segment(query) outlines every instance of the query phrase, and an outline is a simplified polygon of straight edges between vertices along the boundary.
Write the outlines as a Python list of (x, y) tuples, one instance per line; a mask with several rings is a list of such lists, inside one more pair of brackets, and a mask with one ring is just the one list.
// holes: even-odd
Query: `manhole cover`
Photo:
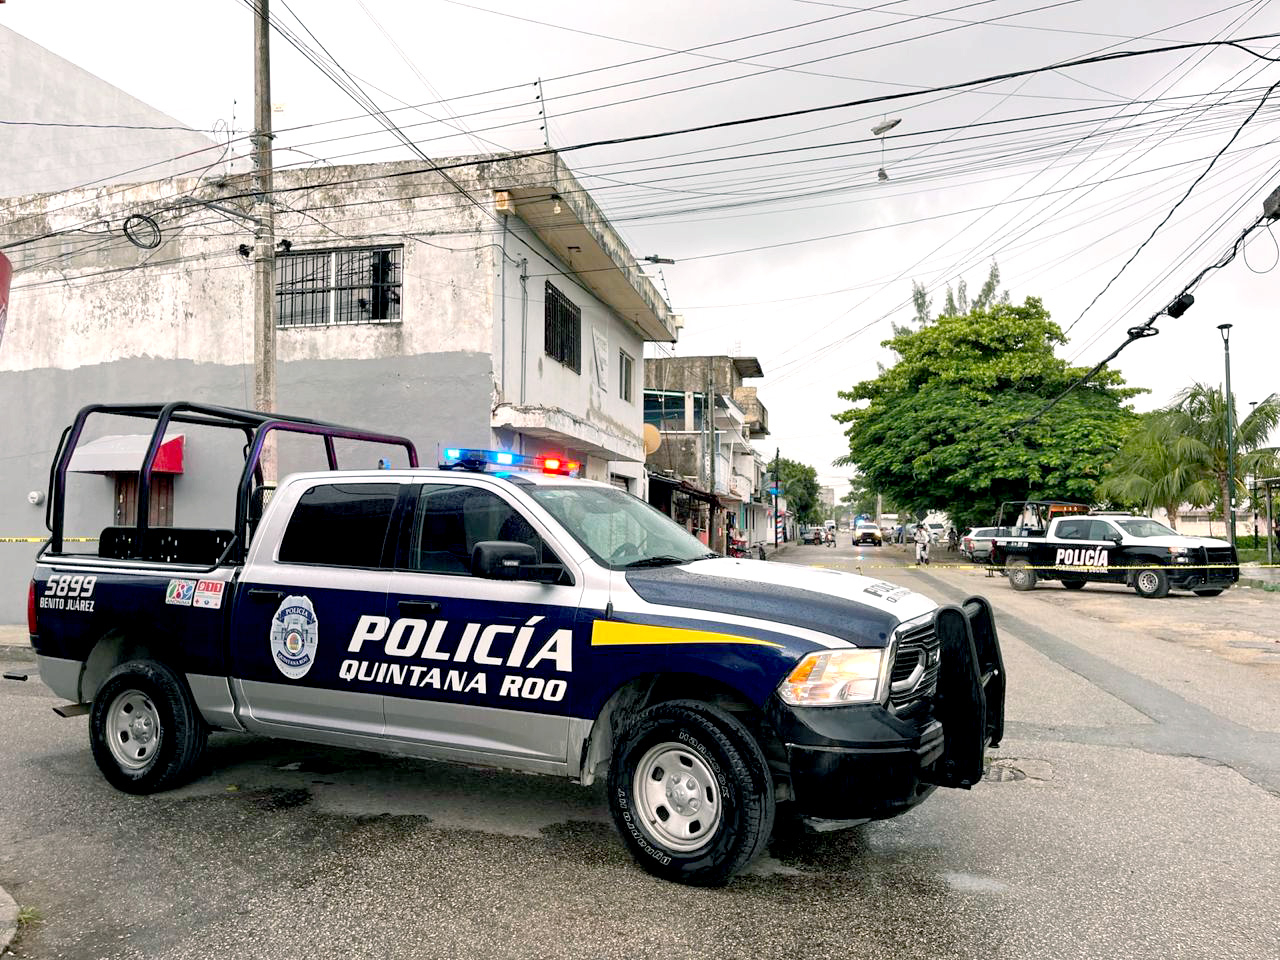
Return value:
[(1000, 782), (1017, 781), (1026, 779), (1027, 774), (1007, 761), (994, 761), (985, 773), (983, 779), (992, 782)]

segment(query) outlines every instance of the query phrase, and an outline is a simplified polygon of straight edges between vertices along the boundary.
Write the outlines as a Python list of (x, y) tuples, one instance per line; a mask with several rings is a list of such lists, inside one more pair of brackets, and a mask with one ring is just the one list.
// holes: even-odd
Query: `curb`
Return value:
[(4, 953), (15, 939), (17, 931), (18, 906), (11, 896), (0, 886), (0, 954)]

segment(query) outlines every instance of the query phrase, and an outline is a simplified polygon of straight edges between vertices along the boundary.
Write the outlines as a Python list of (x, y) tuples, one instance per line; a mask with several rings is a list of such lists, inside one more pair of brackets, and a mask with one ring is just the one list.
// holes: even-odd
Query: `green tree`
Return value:
[(1065, 338), (1036, 297), (1019, 306), (999, 301), (958, 316), (942, 316), (917, 331), (900, 331), (885, 343), (900, 359), (877, 377), (839, 394), (852, 405), (834, 418), (845, 425), (851, 449), (836, 463), (855, 464), (870, 484), (917, 517), (930, 509), (945, 509), (956, 525), (989, 523), (1000, 501), (1052, 497), (1093, 501), (1105, 468), (1135, 418), (1126, 401), (1140, 391), (1124, 387), (1118, 372), (1106, 370), (1070, 393), (1047, 414), (1024, 423), (1083, 372), (1053, 354)]
[[(1216, 501), (1219, 516), (1228, 517), (1228, 465), (1231, 459), (1227, 442), (1228, 409), (1224, 392), (1207, 384), (1195, 383), (1179, 393), (1171, 403), (1153, 416), (1158, 438), (1167, 447), (1169, 460), (1179, 472), (1195, 479), (1200, 496), (1185, 501), (1197, 506)], [(1235, 454), (1234, 469), (1237, 502), (1248, 498), (1246, 477), (1275, 474), (1280, 463), (1280, 449), (1264, 444), (1280, 422), (1280, 397), (1272, 393), (1243, 419), (1233, 421)]]
[(811, 466), (781, 457), (776, 465), (790, 513), (801, 523), (816, 523), (822, 520), (816, 469)]

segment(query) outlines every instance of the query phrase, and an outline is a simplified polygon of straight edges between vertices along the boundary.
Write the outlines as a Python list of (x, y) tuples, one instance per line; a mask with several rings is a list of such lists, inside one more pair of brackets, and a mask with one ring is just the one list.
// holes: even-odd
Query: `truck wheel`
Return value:
[(92, 755), (105, 778), (117, 788), (127, 793), (146, 794), (177, 786), (189, 775), (200, 758), (207, 743), (208, 731), (181, 679), (167, 667), (155, 661), (130, 661), (113, 670), (95, 694), (90, 714), (90, 736)]
[(613, 818), (632, 855), (647, 872), (671, 881), (700, 886), (721, 885), (756, 856), (770, 838), (775, 814), (774, 786), (765, 758), (751, 733), (729, 714), (696, 700), (662, 702), (644, 711), (616, 742), (608, 776), (608, 795)]
[(1072, 590), (1080, 590), (1084, 588), (1087, 581), (1083, 580), (1064, 580), (1062, 581), (1062, 585), (1065, 589)]
[(1031, 569), (1025, 560), (1017, 559), (1010, 561), (1007, 565), (1007, 576), (1010, 584), (1015, 590), (1026, 591), (1033, 589), (1038, 581), (1035, 571)]
[(1169, 588), (1168, 578), (1164, 570), (1154, 569), (1145, 569), (1139, 571), (1134, 578), (1134, 588), (1139, 595), (1148, 598), (1163, 598), (1168, 594)]
[(1195, 595), (1199, 597), (1215, 597), (1220, 595), (1224, 592), (1223, 588), (1213, 588), (1211, 589), (1202, 589), (1194, 590)]

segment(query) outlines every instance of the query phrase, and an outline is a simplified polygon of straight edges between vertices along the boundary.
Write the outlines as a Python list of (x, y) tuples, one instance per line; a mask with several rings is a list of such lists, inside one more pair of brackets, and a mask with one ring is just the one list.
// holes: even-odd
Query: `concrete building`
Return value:
[[(558, 454), (582, 461), (585, 474), (645, 494), (641, 361), (645, 341), (675, 341), (675, 319), (603, 214), (557, 157), (516, 159), (498, 156), (439, 161), (468, 196), (419, 163), (392, 163), (277, 172), (278, 408), (285, 412), (379, 429), (413, 438), (424, 463), (434, 463), (444, 447), (463, 446)], [(8, 200), (0, 217), (0, 246), (39, 235), (43, 240), (9, 249), (16, 266), (7, 329), (0, 344), (0, 403), (12, 413), (0, 426), (7, 461), (0, 477), (0, 531), (21, 535), (42, 534), (44, 508), (28, 503), (28, 492), (44, 490), (58, 433), (83, 403), (178, 399), (250, 407), (254, 375), (250, 261), (242, 253), (252, 241), (250, 185), (241, 177), (143, 184), (125, 191), (82, 190)], [(238, 459), (195, 429), (187, 431), (164, 522), (179, 526), (224, 525), (232, 493), (209, 469)], [(126, 441), (113, 440), (77, 469), (75, 534), (91, 536), (126, 514), (133, 461)], [(30, 550), (9, 549), (0, 579), (0, 622), (21, 620)], [(281, 471), (321, 465), (319, 450), (281, 446)], [(147, 249), (119, 234), (125, 217), (138, 217), (134, 232), (155, 246)], [(103, 432), (126, 437), (139, 431), (126, 421)], [(107, 233), (78, 231), (85, 224), (107, 224)]]
[(677, 501), (670, 512), (715, 547), (722, 548), (730, 534), (752, 545), (773, 542), (771, 501), (764, 493), (765, 460), (751, 442), (768, 434), (768, 414), (755, 389), (742, 381), (764, 376), (758, 360), (752, 357), (703, 356), (646, 359), (645, 366), (645, 422), (657, 428), (662, 443), (646, 460), (652, 483), (681, 486), (686, 494), (690, 488), (714, 493), (716, 508), (724, 510), (721, 524), (713, 523), (709, 511), (690, 503), (683, 516)]
[(25, 121), (6, 128), (4, 149), (0, 150), (0, 195), (13, 196), (65, 190), (79, 184), (135, 181), (180, 176), (218, 163), (226, 150), (207, 135), (197, 132), (0, 24), (0, 96), (8, 121)]

